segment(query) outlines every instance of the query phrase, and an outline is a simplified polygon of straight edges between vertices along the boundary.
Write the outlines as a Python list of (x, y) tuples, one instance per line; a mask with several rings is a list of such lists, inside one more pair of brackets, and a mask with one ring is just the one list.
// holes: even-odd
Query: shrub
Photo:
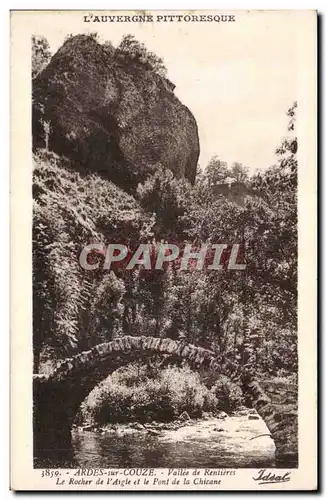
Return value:
[(228, 413), (236, 409), (243, 404), (243, 395), (241, 387), (237, 384), (225, 376), (220, 376), (219, 378), (211, 389), (212, 392), (216, 398), (218, 403), (218, 408)]
[(206, 408), (204, 408), (205, 396), (209, 391), (201, 382), (199, 374), (191, 371), (189, 368), (181, 368), (172, 367), (164, 370), (160, 376), (161, 385), (168, 390), (170, 404), (174, 417), (176, 417), (184, 411), (188, 412), (190, 416), (199, 417)]
[(93, 390), (81, 408), (82, 419), (88, 422), (93, 421), (97, 424), (102, 425), (109, 422), (126, 422), (132, 420), (145, 421), (149, 420), (168, 421), (178, 417), (183, 411), (187, 411), (190, 417), (200, 417), (203, 411), (213, 411), (217, 406), (216, 396), (201, 382), (200, 375), (187, 368), (168, 367), (163, 370), (151, 373), (146, 365), (133, 364), (118, 370)]
[(152, 52), (148, 51), (145, 45), (135, 39), (134, 35), (129, 34), (123, 36), (122, 40), (116, 50), (118, 55), (120, 54), (128, 56), (131, 60), (139, 60), (141, 63), (146, 65), (156, 73), (162, 77), (166, 77), (167, 70), (162, 59)]

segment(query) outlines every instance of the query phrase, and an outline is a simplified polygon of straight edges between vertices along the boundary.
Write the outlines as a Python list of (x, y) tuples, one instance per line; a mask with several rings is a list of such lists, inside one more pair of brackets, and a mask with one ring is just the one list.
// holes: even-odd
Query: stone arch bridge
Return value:
[(34, 375), (33, 382), (34, 418), (34, 444), (36, 449), (55, 449), (70, 448), (70, 432), (77, 412), (82, 402), (96, 385), (118, 368), (133, 361), (146, 359), (156, 355), (165, 356), (168, 362), (180, 362), (184, 360), (195, 367), (211, 368), (219, 370), (220, 368), (217, 358), (213, 352), (205, 349), (174, 340), (149, 337), (136, 337), (126, 336), (106, 343), (100, 344), (89, 350), (62, 361), (53, 372), (48, 375)]
[[(143, 336), (139, 337), (126, 336), (106, 343), (100, 344), (87, 351), (76, 355), (61, 362), (53, 372), (47, 375), (33, 375), (33, 417), (34, 455), (42, 454), (43, 456), (57, 454), (64, 454), (71, 449), (71, 428), (78, 410), (83, 401), (96, 385), (117, 369), (136, 360), (145, 360), (154, 356), (163, 356), (168, 363), (181, 363), (186, 360), (190, 365), (199, 369), (210, 369), (220, 373), (224, 372), (224, 363), (212, 351), (180, 341)], [(275, 425), (274, 412), (270, 401), (256, 382), (248, 379), (245, 389), (247, 393), (248, 404), (254, 406), (263, 417), (274, 437)]]

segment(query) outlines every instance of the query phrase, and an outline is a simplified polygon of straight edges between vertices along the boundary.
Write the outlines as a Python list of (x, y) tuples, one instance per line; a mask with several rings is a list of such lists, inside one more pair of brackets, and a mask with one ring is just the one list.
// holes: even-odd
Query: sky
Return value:
[(275, 162), (275, 150), (287, 132), (287, 110), (297, 98), (298, 85), (303, 68), (301, 64), (301, 35), (303, 12), (299, 11), (234, 11), (236, 22), (224, 23), (158, 23), (83, 23), (83, 13), (76, 12), (56, 15), (52, 12), (48, 22), (42, 23), (35, 34), (46, 36), (54, 53), (59, 48), (68, 32), (74, 34), (98, 31), (100, 41), (110, 40), (116, 47), (124, 34), (131, 33), (148, 48), (163, 59), (168, 71), (168, 78), (176, 85), (175, 93), (194, 115), (198, 125), (200, 141), (200, 165), (203, 169), (214, 154), (229, 164), (235, 161), (243, 163), (251, 172), (266, 168)]

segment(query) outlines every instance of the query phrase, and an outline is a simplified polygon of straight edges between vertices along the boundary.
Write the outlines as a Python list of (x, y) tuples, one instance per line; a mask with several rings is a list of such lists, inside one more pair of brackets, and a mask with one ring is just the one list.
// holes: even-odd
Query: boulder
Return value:
[(160, 431), (153, 429), (149, 429), (148, 432), (150, 435), (159, 435), (160, 433)]
[(161, 429), (164, 430), (175, 430), (179, 428), (180, 427), (180, 423), (172, 422), (168, 423), (163, 423)]
[(189, 415), (186, 411), (183, 411), (179, 417), (178, 418), (179, 421), (183, 422), (191, 420), (190, 416)]
[(209, 420), (213, 418), (213, 413), (211, 412), (204, 412), (202, 418), (205, 420)]
[(164, 429), (168, 426), (167, 425), (166, 423), (159, 423), (161, 422), (157, 423), (156, 422), (155, 427), (158, 429)]
[(139, 182), (144, 182), (147, 177), (159, 169), (169, 168), (179, 179), (183, 177), (194, 183), (199, 153), (199, 141), (196, 121), (189, 109), (180, 102), (173, 92), (173, 86), (161, 75), (127, 56), (122, 59), (117, 58), (117, 51), (108, 51), (92, 37), (87, 35), (78, 35), (68, 39), (53, 56), (46, 68), (33, 79), (33, 105), (32, 120), (34, 149), (45, 148), (71, 160), (72, 167), (84, 172), (95, 172), (132, 192)]
[(83, 431), (93, 431), (97, 428), (92, 424), (89, 424), (82, 427)]
[(144, 426), (140, 423), (137, 422), (132, 424), (131, 423), (130, 427), (137, 430), (144, 430)]
[(245, 416), (249, 414), (249, 412), (246, 408), (245, 410), (238, 410), (234, 412), (234, 415), (237, 416)]

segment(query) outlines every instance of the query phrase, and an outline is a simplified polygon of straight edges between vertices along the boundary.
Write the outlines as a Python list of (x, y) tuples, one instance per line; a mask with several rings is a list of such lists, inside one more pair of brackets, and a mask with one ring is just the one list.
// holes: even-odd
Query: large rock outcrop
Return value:
[(170, 168), (177, 177), (186, 177), (189, 181), (194, 182), (199, 152), (199, 141), (196, 121), (190, 111), (174, 95), (173, 84), (140, 61), (121, 54), (116, 50), (108, 50), (108, 46), (99, 44), (94, 38), (86, 35), (78, 35), (67, 40), (52, 58), (49, 64), (33, 81), (33, 148), (46, 148), (69, 158), (78, 165), (78, 169), (97, 173), (130, 191), (157, 169)]

